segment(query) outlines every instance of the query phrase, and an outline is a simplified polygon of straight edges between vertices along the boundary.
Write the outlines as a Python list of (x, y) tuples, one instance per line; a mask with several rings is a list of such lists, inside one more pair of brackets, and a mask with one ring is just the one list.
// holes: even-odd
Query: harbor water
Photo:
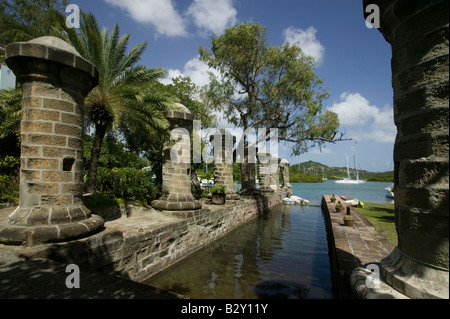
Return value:
[(169, 290), (196, 299), (328, 299), (333, 298), (329, 256), (325, 223), (320, 204), (322, 194), (330, 194), (343, 195), (369, 202), (386, 202), (384, 187), (390, 184), (370, 182), (357, 185), (339, 185), (330, 180), (320, 184), (300, 183), (293, 183), (293, 194), (309, 200), (309, 205), (303, 205), (281, 203), (270, 209), (268, 213), (244, 224), (227, 235), (147, 281), (146, 284), (159, 288)]

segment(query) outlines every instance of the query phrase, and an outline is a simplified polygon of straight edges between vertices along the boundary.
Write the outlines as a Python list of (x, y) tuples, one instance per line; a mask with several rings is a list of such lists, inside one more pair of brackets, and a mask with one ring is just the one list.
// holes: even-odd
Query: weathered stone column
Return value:
[(381, 13), (381, 32), (392, 48), (392, 81), (394, 93), (394, 119), (398, 130), (394, 148), (395, 219), (398, 236), (398, 245), (394, 250), (381, 264), (381, 274), (385, 281), (397, 290), (411, 298), (449, 298), (449, 52), (449, 1), (363, 0), (364, 8), (371, 3), (378, 5)]
[(235, 200), (239, 199), (239, 195), (234, 191), (233, 176), (233, 146), (236, 139), (228, 130), (224, 129), (218, 129), (215, 133), (210, 139), (214, 146), (214, 177), (216, 185), (224, 185), (226, 193), (226, 199), (231, 200)]
[(272, 155), (266, 150), (259, 150), (258, 153), (258, 169), (259, 181), (258, 190), (264, 192), (274, 192), (274, 189), (270, 187), (271, 183), (271, 164), (270, 160)]
[[(162, 177), (163, 181), (162, 190), (162, 195), (159, 199), (152, 202), (152, 207), (159, 210), (176, 211), (181, 211), (196, 210), (202, 207), (201, 203), (194, 198), (191, 191), (191, 150), (190, 143), (193, 126), (194, 115), (183, 105), (177, 104), (178, 110), (165, 111), (165, 116), (170, 123), (171, 139), (164, 144), (163, 154)], [(172, 143), (175, 139), (176, 143)]]
[(285, 187), (291, 187), (289, 174), (289, 170), (290, 164), (288, 160), (284, 159), (283, 158), (280, 162), (280, 167), (282, 175), (282, 186)]
[(271, 154), (270, 165), (270, 174), (271, 172), (270, 179), (270, 186), (274, 191), (279, 190), (279, 177), (280, 171), (279, 166), (281, 159), (275, 154)]
[(20, 197), (18, 208), (9, 216), (9, 225), (0, 230), (0, 242), (12, 244), (21, 244), (32, 245), (36, 243), (63, 241), (88, 235), (100, 229), (104, 223), (102, 218), (91, 214), (82, 202), (83, 180), (83, 119), (84, 99), (91, 89), (97, 85), (98, 72), (92, 64), (82, 58), (77, 51), (63, 40), (53, 37), (42, 37), (26, 42), (19, 42), (8, 45), (6, 49), (6, 62), (15, 73), (22, 87), (23, 93), (22, 107), (21, 138)]
[(287, 190), (288, 196), (291, 196), (293, 193), (293, 189), (291, 184), (290, 183), (290, 174), (289, 170), (290, 164), (288, 160), (284, 159), (283, 158), (280, 162), (280, 168), (282, 176), (282, 187)]
[(240, 193), (242, 195), (248, 195), (252, 196), (257, 192), (255, 174), (256, 176), (256, 167), (255, 163), (256, 159), (253, 158), (253, 154), (256, 154), (256, 146), (252, 144), (253, 145), (246, 145), (244, 148), (244, 157), (241, 161), (241, 181), (242, 187)]

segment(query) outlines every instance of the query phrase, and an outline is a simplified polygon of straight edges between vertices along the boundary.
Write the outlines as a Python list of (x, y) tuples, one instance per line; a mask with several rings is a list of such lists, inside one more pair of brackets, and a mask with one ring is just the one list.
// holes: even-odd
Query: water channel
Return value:
[(322, 194), (330, 194), (343, 195), (369, 202), (390, 202), (385, 196), (385, 188), (389, 183), (368, 182), (360, 185), (349, 185), (335, 184), (333, 180), (318, 184), (292, 183), (294, 195), (308, 199), (310, 204), (305, 206), (282, 203), (274, 207), (266, 214), (247, 223), (188, 258), (176, 264), (167, 270), (147, 281), (149, 285), (168, 290), (196, 299), (226, 299), (289, 298), (327, 299), (333, 298), (326, 228), (320, 204)]
[(279, 204), (264, 216), (250, 221), (187, 259), (180, 262), (145, 283), (159, 288), (169, 290), (192, 298), (205, 299), (221, 299), (288, 298), (293, 299), (302, 298), (324, 299), (333, 298), (332, 291), (331, 276), (324, 220), (320, 206), (304, 206), (288, 204)]

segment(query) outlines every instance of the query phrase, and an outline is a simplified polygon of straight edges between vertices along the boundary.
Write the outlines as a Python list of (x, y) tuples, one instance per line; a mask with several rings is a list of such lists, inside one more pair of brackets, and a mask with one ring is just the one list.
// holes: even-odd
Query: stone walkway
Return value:
[[(72, 272), (66, 272), (66, 265), (46, 259), (28, 259), (23, 257), (24, 247), (0, 245), (0, 299), (179, 299), (183, 297), (170, 292), (160, 290), (152, 287), (119, 277), (98, 272), (93, 272), (80, 268), (80, 288), (69, 289), (66, 285), (66, 279)], [(0, 226), (8, 222), (8, 216), (16, 207), (0, 209)], [(122, 224), (123, 228), (132, 228), (138, 231), (142, 224), (138, 216), (129, 220), (129, 224)], [(160, 222), (168, 222), (161, 220), (154, 220), (156, 224)], [(22, 254), (17, 254), (19, 249)]]
[(379, 287), (368, 289), (365, 283), (368, 276), (371, 272), (365, 268), (377, 267), (381, 260), (388, 256), (395, 247), (387, 238), (377, 231), (375, 227), (362, 215), (358, 211), (352, 207), (351, 212), (354, 219), (354, 226), (350, 227), (344, 225), (343, 219), (345, 211), (337, 213), (335, 209), (335, 203), (330, 203), (330, 195), (323, 195), (322, 206), (324, 213), (330, 218), (327, 222), (327, 228), (331, 253), (333, 275), (339, 278), (335, 278), (335, 293), (342, 298), (387, 299), (403, 299), (406, 297), (399, 293), (381, 281)]

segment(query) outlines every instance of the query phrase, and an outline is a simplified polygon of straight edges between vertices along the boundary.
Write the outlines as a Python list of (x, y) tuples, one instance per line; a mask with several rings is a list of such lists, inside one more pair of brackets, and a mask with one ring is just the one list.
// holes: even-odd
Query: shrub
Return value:
[(11, 156), (7, 156), (3, 159), (0, 159), (0, 203), (11, 202), (18, 202), (19, 192), (19, 167), (20, 159)]
[(210, 193), (217, 193), (224, 194), (225, 192), (225, 185), (217, 184), (219, 185), (216, 185), (209, 190)]
[(152, 183), (152, 172), (131, 168), (116, 168), (110, 169), (102, 167), (99, 167), (97, 177), (99, 185), (99, 190), (100, 192), (116, 198), (135, 200), (139, 202), (143, 205), (147, 205), (151, 201), (159, 197), (159, 187)]

